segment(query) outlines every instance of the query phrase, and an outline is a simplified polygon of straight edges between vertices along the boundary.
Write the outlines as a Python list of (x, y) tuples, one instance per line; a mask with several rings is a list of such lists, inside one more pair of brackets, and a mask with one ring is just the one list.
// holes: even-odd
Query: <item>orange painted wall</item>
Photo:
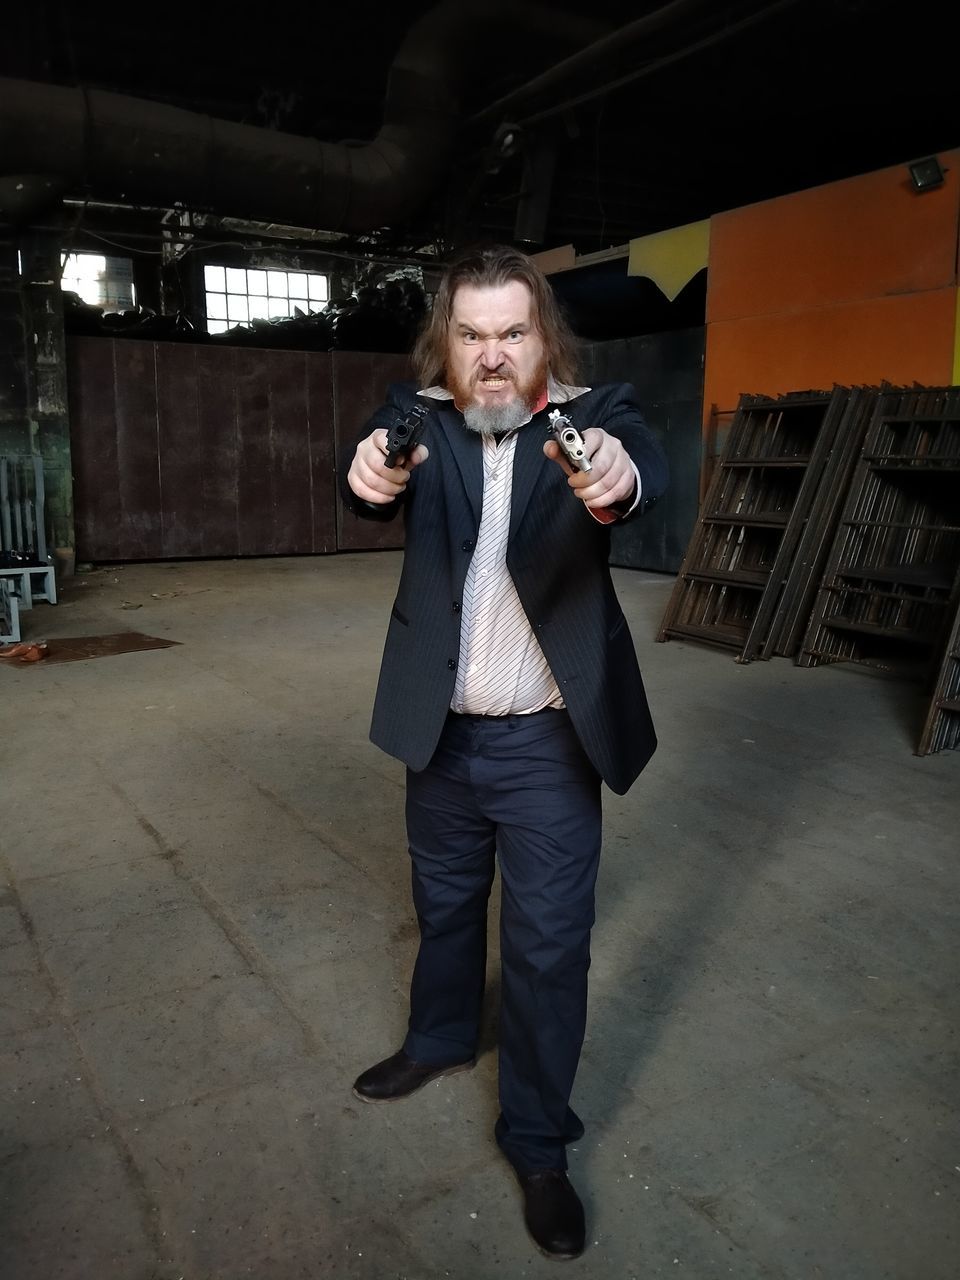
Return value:
[(707, 328), (705, 403), (724, 409), (735, 409), (740, 393), (774, 395), (796, 390), (829, 389), (835, 384), (874, 384), (884, 380), (896, 384), (948, 385), (952, 382), (957, 291), (953, 286), (929, 292), (852, 302), (791, 313), (753, 316), (715, 323)]
[(704, 396), (705, 424), (714, 404), (721, 410), (734, 409), (741, 393), (773, 394), (845, 384), (889, 382), (943, 385), (952, 383), (957, 350), (958, 282), (958, 230), (960, 226), (960, 149), (939, 155), (947, 175), (943, 186), (923, 193), (913, 192), (905, 164), (724, 213), (711, 218)]

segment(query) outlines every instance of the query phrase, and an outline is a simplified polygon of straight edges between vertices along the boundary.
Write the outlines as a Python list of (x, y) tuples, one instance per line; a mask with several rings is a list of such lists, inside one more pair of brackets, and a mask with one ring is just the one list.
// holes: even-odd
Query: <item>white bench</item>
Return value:
[(53, 604), (57, 603), (55, 570), (53, 566), (37, 565), (29, 565), (7, 568), (0, 568), (0, 580), (9, 579), (13, 590), (19, 602), (19, 608), (25, 611), (32, 608), (34, 600), (41, 600)]
[(0, 643), (15, 643), (21, 639), (19, 623), (19, 602), (6, 579), (0, 578)]

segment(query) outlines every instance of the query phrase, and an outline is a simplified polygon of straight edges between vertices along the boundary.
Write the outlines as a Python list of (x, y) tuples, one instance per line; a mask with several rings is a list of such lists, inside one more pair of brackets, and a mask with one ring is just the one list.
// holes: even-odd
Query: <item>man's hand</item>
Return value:
[(636, 475), (632, 461), (620, 441), (599, 428), (587, 428), (582, 434), (586, 452), (591, 464), (591, 471), (586, 473), (574, 470), (566, 461), (557, 442), (549, 439), (544, 445), (544, 454), (560, 464), (568, 475), (568, 484), (577, 496), (591, 509), (600, 509), (629, 499), (635, 491)]
[(426, 460), (430, 453), (425, 445), (417, 445), (409, 458), (391, 468), (385, 466), (387, 431), (379, 428), (359, 443), (348, 473), (347, 480), (351, 490), (358, 498), (374, 504), (386, 504), (396, 499), (404, 491), (413, 468)]

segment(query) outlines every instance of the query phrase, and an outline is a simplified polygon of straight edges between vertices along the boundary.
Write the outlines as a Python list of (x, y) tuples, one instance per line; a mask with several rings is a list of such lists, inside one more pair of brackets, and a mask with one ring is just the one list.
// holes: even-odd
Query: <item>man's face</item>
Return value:
[(447, 382), (459, 408), (498, 409), (519, 402), (528, 408), (533, 408), (546, 386), (547, 364), (544, 344), (532, 314), (532, 296), (528, 287), (520, 281), (512, 281), (502, 286), (488, 287), (461, 285), (454, 294), (448, 343)]

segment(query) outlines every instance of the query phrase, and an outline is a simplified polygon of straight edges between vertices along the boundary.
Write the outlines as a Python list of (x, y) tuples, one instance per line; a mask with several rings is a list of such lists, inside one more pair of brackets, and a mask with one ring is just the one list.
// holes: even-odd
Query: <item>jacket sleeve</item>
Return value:
[(365, 425), (340, 471), (338, 478), (340, 493), (345, 507), (357, 517), (383, 522), (387, 522), (394, 518), (404, 502), (403, 497), (385, 504), (374, 504), (359, 498), (350, 487), (347, 477), (358, 444), (378, 428), (386, 429), (392, 426), (398, 418), (406, 415), (416, 399), (416, 386), (412, 383), (393, 383), (388, 387), (385, 401), (374, 413)]
[(617, 384), (609, 387), (603, 400), (595, 409), (587, 426), (597, 426), (620, 440), (637, 469), (640, 477), (640, 498), (636, 505), (623, 519), (630, 519), (647, 511), (665, 492), (669, 477), (667, 458), (659, 439), (646, 423), (638, 403), (634, 387), (630, 384)]

